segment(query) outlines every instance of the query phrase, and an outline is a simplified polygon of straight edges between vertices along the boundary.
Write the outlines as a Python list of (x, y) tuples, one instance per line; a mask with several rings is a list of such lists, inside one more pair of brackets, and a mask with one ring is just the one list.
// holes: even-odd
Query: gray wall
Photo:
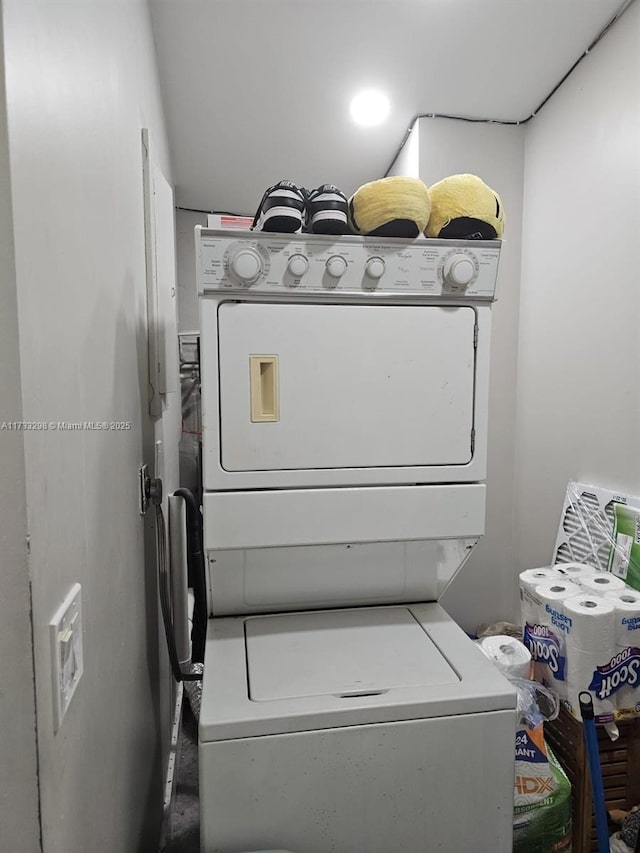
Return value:
[[(24, 456), (24, 432), (0, 429), (0, 563), (2, 576), (0, 603), (0, 751), (2, 768), (0, 772), (0, 847), (16, 853), (33, 853), (40, 850), (39, 837), (34, 678), (30, 616), (31, 607), (27, 547), (27, 525)], [(18, 329), (9, 160), (4, 85), (4, 63), (0, 63), (0, 422), (22, 421), (22, 413)], [(2, 23), (0, 19), (0, 47), (2, 43)]]
[[(178, 394), (160, 420), (152, 423), (147, 416), (147, 338), (141, 128), (149, 127), (157, 166), (172, 180), (147, 4), (142, 0), (96, 0), (89, 2), (10, 0), (4, 3), (4, 34), (24, 421), (130, 421), (130, 431), (46, 431), (25, 433), (26, 489), (30, 538), (42, 830), (44, 853), (130, 853), (156, 850), (172, 710), (172, 689), (159, 632), (152, 521), (139, 517), (137, 471), (143, 460), (154, 468), (154, 441), (163, 439), (165, 490), (177, 486), (177, 437), (181, 420)], [(82, 584), (84, 631), (84, 674), (59, 731), (54, 734), (48, 622), (73, 583)], [(19, 436), (14, 450), (3, 436), (0, 458), (19, 467)], [(28, 725), (34, 702), (20, 706), (16, 696), (15, 709)], [(28, 665), (21, 679), (13, 679), (10, 690), (30, 684)], [(17, 515), (15, 537), (24, 529), (24, 516)], [(3, 651), (8, 632), (2, 620)], [(15, 353), (1, 368), (17, 362)], [(14, 377), (9, 391), (18, 395)], [(25, 595), (24, 584), (13, 595)]]
[(640, 294), (637, 248), (640, 231), (640, 50), (640, 4), (634, 4), (581, 64), (527, 128), (518, 386), (516, 516), (518, 569), (546, 564), (551, 559), (567, 480), (574, 479), (640, 495), (640, 459), (636, 451), (640, 429), (640, 358), (638, 354), (638, 319), (640, 315)]
[(491, 376), (490, 383), (486, 534), (443, 597), (443, 605), (466, 630), (474, 631), (481, 622), (512, 618), (515, 575), (513, 486), (515, 473), (515, 439), (516, 393), (524, 157), (524, 128), (487, 124), (475, 124), (447, 119), (426, 118), (418, 120), (394, 168), (394, 174), (417, 174), (429, 186), (446, 176), (461, 173), (476, 173), (501, 195), (506, 213), (506, 225), (500, 262), (497, 300), (492, 311)]

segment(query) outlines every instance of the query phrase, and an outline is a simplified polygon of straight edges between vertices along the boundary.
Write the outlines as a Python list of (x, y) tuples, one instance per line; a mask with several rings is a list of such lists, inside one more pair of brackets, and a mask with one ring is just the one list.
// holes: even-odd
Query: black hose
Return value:
[(159, 595), (168, 652), (171, 666), (174, 677), (177, 682), (201, 680), (202, 676), (198, 674), (183, 673), (180, 667), (175, 641), (174, 629), (171, 611), (171, 604), (169, 584), (169, 576), (167, 562), (167, 540), (165, 523), (161, 503), (155, 503), (156, 527), (156, 549), (158, 564)]
[(192, 492), (183, 488), (175, 490), (174, 494), (181, 497), (185, 500), (187, 520), (187, 539), (188, 579), (194, 593), (193, 627), (191, 636), (192, 648), (192, 663), (204, 663), (204, 655), (206, 638), (207, 618), (205, 567), (203, 548), (202, 519), (199, 506)]

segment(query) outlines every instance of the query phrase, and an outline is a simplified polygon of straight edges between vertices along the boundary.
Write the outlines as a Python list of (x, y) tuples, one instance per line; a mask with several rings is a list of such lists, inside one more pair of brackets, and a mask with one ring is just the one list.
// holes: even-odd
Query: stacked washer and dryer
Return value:
[(209, 619), (199, 731), (201, 846), (206, 853), (282, 848), (298, 853), (417, 853), (432, 851), (504, 853), (511, 850), (516, 699), (514, 689), (437, 602), (484, 532), (490, 325), (501, 243), (224, 232), (197, 227), (196, 246), (200, 310), (203, 441), (203, 519), (207, 569)]

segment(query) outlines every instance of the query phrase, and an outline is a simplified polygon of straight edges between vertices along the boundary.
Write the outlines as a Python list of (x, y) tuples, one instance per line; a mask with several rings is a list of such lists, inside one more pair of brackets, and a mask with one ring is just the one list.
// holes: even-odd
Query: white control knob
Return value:
[(290, 257), (287, 265), (288, 271), (296, 278), (300, 278), (307, 272), (309, 265), (307, 258), (303, 255), (299, 254), (295, 254)]
[(250, 284), (256, 281), (263, 271), (263, 261), (261, 255), (253, 248), (247, 247), (239, 250), (231, 257), (230, 266), (232, 272), (243, 283)]
[(365, 272), (368, 277), (375, 280), (380, 279), (384, 273), (385, 269), (385, 262), (380, 258), (374, 257), (368, 259), (365, 266)]
[(326, 263), (326, 270), (329, 275), (334, 278), (340, 278), (345, 272), (347, 268), (347, 263), (343, 256), (331, 256)]
[(454, 287), (466, 287), (473, 279), (475, 272), (475, 266), (472, 259), (463, 254), (454, 254), (447, 259), (444, 265), (443, 272), (444, 281), (448, 284)]

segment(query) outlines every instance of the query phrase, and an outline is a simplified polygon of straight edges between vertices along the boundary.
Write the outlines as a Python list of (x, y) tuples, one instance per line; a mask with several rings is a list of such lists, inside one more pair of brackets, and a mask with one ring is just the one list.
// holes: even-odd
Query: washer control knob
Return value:
[(327, 260), (326, 265), (326, 272), (332, 277), (336, 279), (340, 278), (345, 272), (347, 268), (347, 263), (344, 257), (338, 255), (334, 255)]
[(472, 258), (464, 254), (457, 253), (450, 256), (445, 262), (443, 270), (443, 278), (446, 283), (451, 286), (460, 288), (467, 287), (474, 277), (475, 271), (475, 266)]
[(259, 278), (263, 271), (263, 260), (258, 251), (251, 247), (247, 247), (239, 250), (230, 258), (230, 269), (239, 281), (245, 284), (249, 285), (254, 283)]
[(385, 264), (384, 260), (378, 257), (372, 257), (367, 260), (365, 267), (365, 273), (367, 277), (376, 281), (380, 279), (384, 273), (385, 269)]
[(307, 271), (309, 267), (309, 263), (306, 257), (300, 254), (293, 254), (289, 259), (287, 266), (288, 271), (296, 278), (302, 277)]

